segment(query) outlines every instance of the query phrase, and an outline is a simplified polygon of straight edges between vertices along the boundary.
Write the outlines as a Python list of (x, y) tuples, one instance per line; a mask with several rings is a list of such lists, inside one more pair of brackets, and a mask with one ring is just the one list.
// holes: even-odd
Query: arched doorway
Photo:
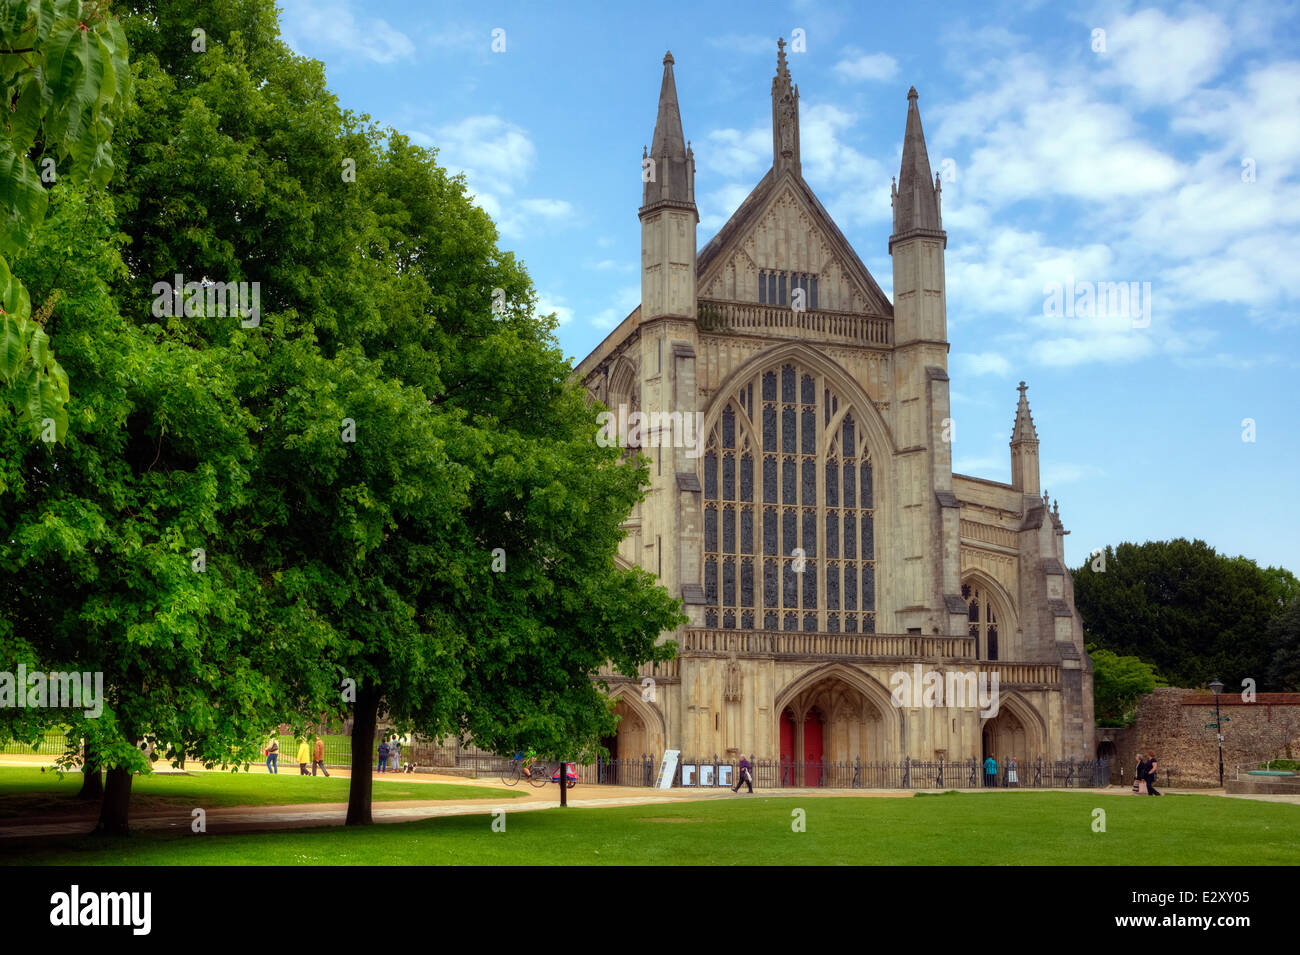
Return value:
[(891, 726), (886, 721), (878, 703), (847, 680), (834, 675), (827, 675), (815, 681), (794, 695), (782, 709), (780, 720), (781, 757), (783, 761), (805, 764), (802, 780), (803, 785), (818, 785), (818, 770), (813, 764), (824, 758), (827, 763), (849, 763), (857, 759), (867, 762), (882, 760), (888, 757)]
[(1028, 751), (1028, 734), (1022, 721), (1013, 712), (1003, 708), (998, 716), (985, 722), (983, 729), (983, 746), (982, 761), (992, 755), (1001, 767), (1007, 757), (1013, 756), (1022, 762), (1031, 755)]
[(611, 759), (621, 759), (639, 758), (648, 753), (648, 734), (644, 719), (625, 699), (619, 699), (614, 708), (614, 715), (620, 719), (615, 735), (603, 739), (602, 744), (609, 750)]

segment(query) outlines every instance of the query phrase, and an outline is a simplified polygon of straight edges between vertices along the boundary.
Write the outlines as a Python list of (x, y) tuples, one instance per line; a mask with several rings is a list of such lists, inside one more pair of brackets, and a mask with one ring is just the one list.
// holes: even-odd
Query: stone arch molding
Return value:
[(1024, 728), (1026, 733), (1026, 756), (1035, 755), (1051, 756), (1047, 751), (1047, 725), (1041, 714), (1016, 690), (1006, 690), (999, 688), (999, 711), (997, 716), (981, 719), (981, 730), (1003, 713), (1008, 712), (1015, 716)]
[(961, 569), (960, 578), (961, 584), (973, 582), (990, 594), (994, 600), (1000, 631), (1004, 631), (1008, 637), (1014, 637), (1020, 628), (1019, 618), (1014, 600), (1004, 585), (984, 569), (974, 566)]
[[(657, 706), (649, 703), (641, 699), (642, 688), (639, 681), (634, 683), (621, 683), (611, 687), (607, 697), (612, 701), (624, 703), (633, 712), (640, 717), (652, 737), (647, 749), (662, 754), (668, 737), (665, 718), (661, 709)], [(656, 687), (656, 695), (664, 691), (662, 687)]]
[(887, 748), (889, 752), (901, 752), (901, 722), (898, 710), (888, 690), (869, 674), (841, 663), (831, 663), (811, 668), (793, 679), (776, 695), (773, 711), (773, 739), (779, 739), (781, 713), (794, 701), (806, 691), (819, 683), (829, 679), (837, 679), (861, 693), (880, 713), (885, 732)]
[(715, 392), (705, 413), (702, 435), (708, 435), (720, 418), (722, 411), (740, 384), (766, 368), (791, 361), (822, 374), (844, 403), (853, 406), (859, 425), (865, 431), (868, 450), (876, 466), (878, 487), (887, 474), (887, 465), (897, 448), (888, 427), (871, 398), (849, 372), (836, 362), (804, 342), (784, 342), (758, 353), (728, 375)]

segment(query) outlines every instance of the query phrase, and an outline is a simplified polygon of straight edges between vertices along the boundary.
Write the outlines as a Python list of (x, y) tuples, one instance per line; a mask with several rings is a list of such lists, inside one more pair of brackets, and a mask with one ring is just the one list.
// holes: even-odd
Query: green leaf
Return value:
[(48, 103), (44, 86), (34, 73), (20, 88), (10, 126), (12, 142), (11, 147), (14, 153), (21, 155), (26, 153), (35, 141)]
[(17, 253), (26, 242), (31, 229), (43, 219), (47, 203), (47, 196), (33, 165), (24, 155), (14, 154), (5, 142), (0, 142), (0, 208), (5, 214), (4, 222), (0, 226), (0, 255)]

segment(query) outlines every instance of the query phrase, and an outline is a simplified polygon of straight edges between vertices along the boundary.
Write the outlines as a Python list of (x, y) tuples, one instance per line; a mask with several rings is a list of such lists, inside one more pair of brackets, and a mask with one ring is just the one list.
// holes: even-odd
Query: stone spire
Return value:
[(894, 225), (891, 243), (910, 234), (920, 232), (938, 236), (943, 235), (940, 212), (940, 191), (938, 177), (932, 176), (918, 106), (918, 93), (913, 86), (908, 93), (909, 103), (899, 178), (891, 188), (893, 209)]
[(674, 61), (671, 52), (667, 52), (663, 60), (664, 69), (655, 128), (648, 158), (653, 161), (653, 180), (644, 181), (643, 207), (665, 199), (694, 204), (694, 158), (684, 139), (673, 70)]
[(801, 177), (799, 132), (798, 87), (792, 84), (785, 53), (785, 42), (782, 37), (778, 42), (777, 71), (772, 83), (774, 170), (778, 174), (788, 168)]
[(1011, 442), (1013, 446), (1018, 443), (1031, 442), (1037, 443), (1038, 438), (1026, 396), (1027, 384), (1022, 380), (1018, 385), (1019, 397)]
[[(1018, 389), (1020, 394), (1013, 431), (1010, 442), (1012, 465), (1012, 485), (1027, 494), (1037, 495), (1039, 488), (1039, 470), (1038, 455), (1039, 441), (1026, 396), (1027, 384), (1021, 380)], [(1044, 494), (1044, 506), (1046, 506), (1046, 494)]]

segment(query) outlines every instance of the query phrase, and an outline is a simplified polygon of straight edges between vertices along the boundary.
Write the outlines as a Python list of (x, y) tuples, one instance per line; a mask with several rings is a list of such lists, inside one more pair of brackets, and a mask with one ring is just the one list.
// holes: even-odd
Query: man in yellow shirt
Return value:
[(305, 776), (309, 775), (308, 770), (308, 766), (311, 761), (311, 751), (307, 739), (303, 738), (300, 742), (297, 755), (300, 766), (300, 774)]

